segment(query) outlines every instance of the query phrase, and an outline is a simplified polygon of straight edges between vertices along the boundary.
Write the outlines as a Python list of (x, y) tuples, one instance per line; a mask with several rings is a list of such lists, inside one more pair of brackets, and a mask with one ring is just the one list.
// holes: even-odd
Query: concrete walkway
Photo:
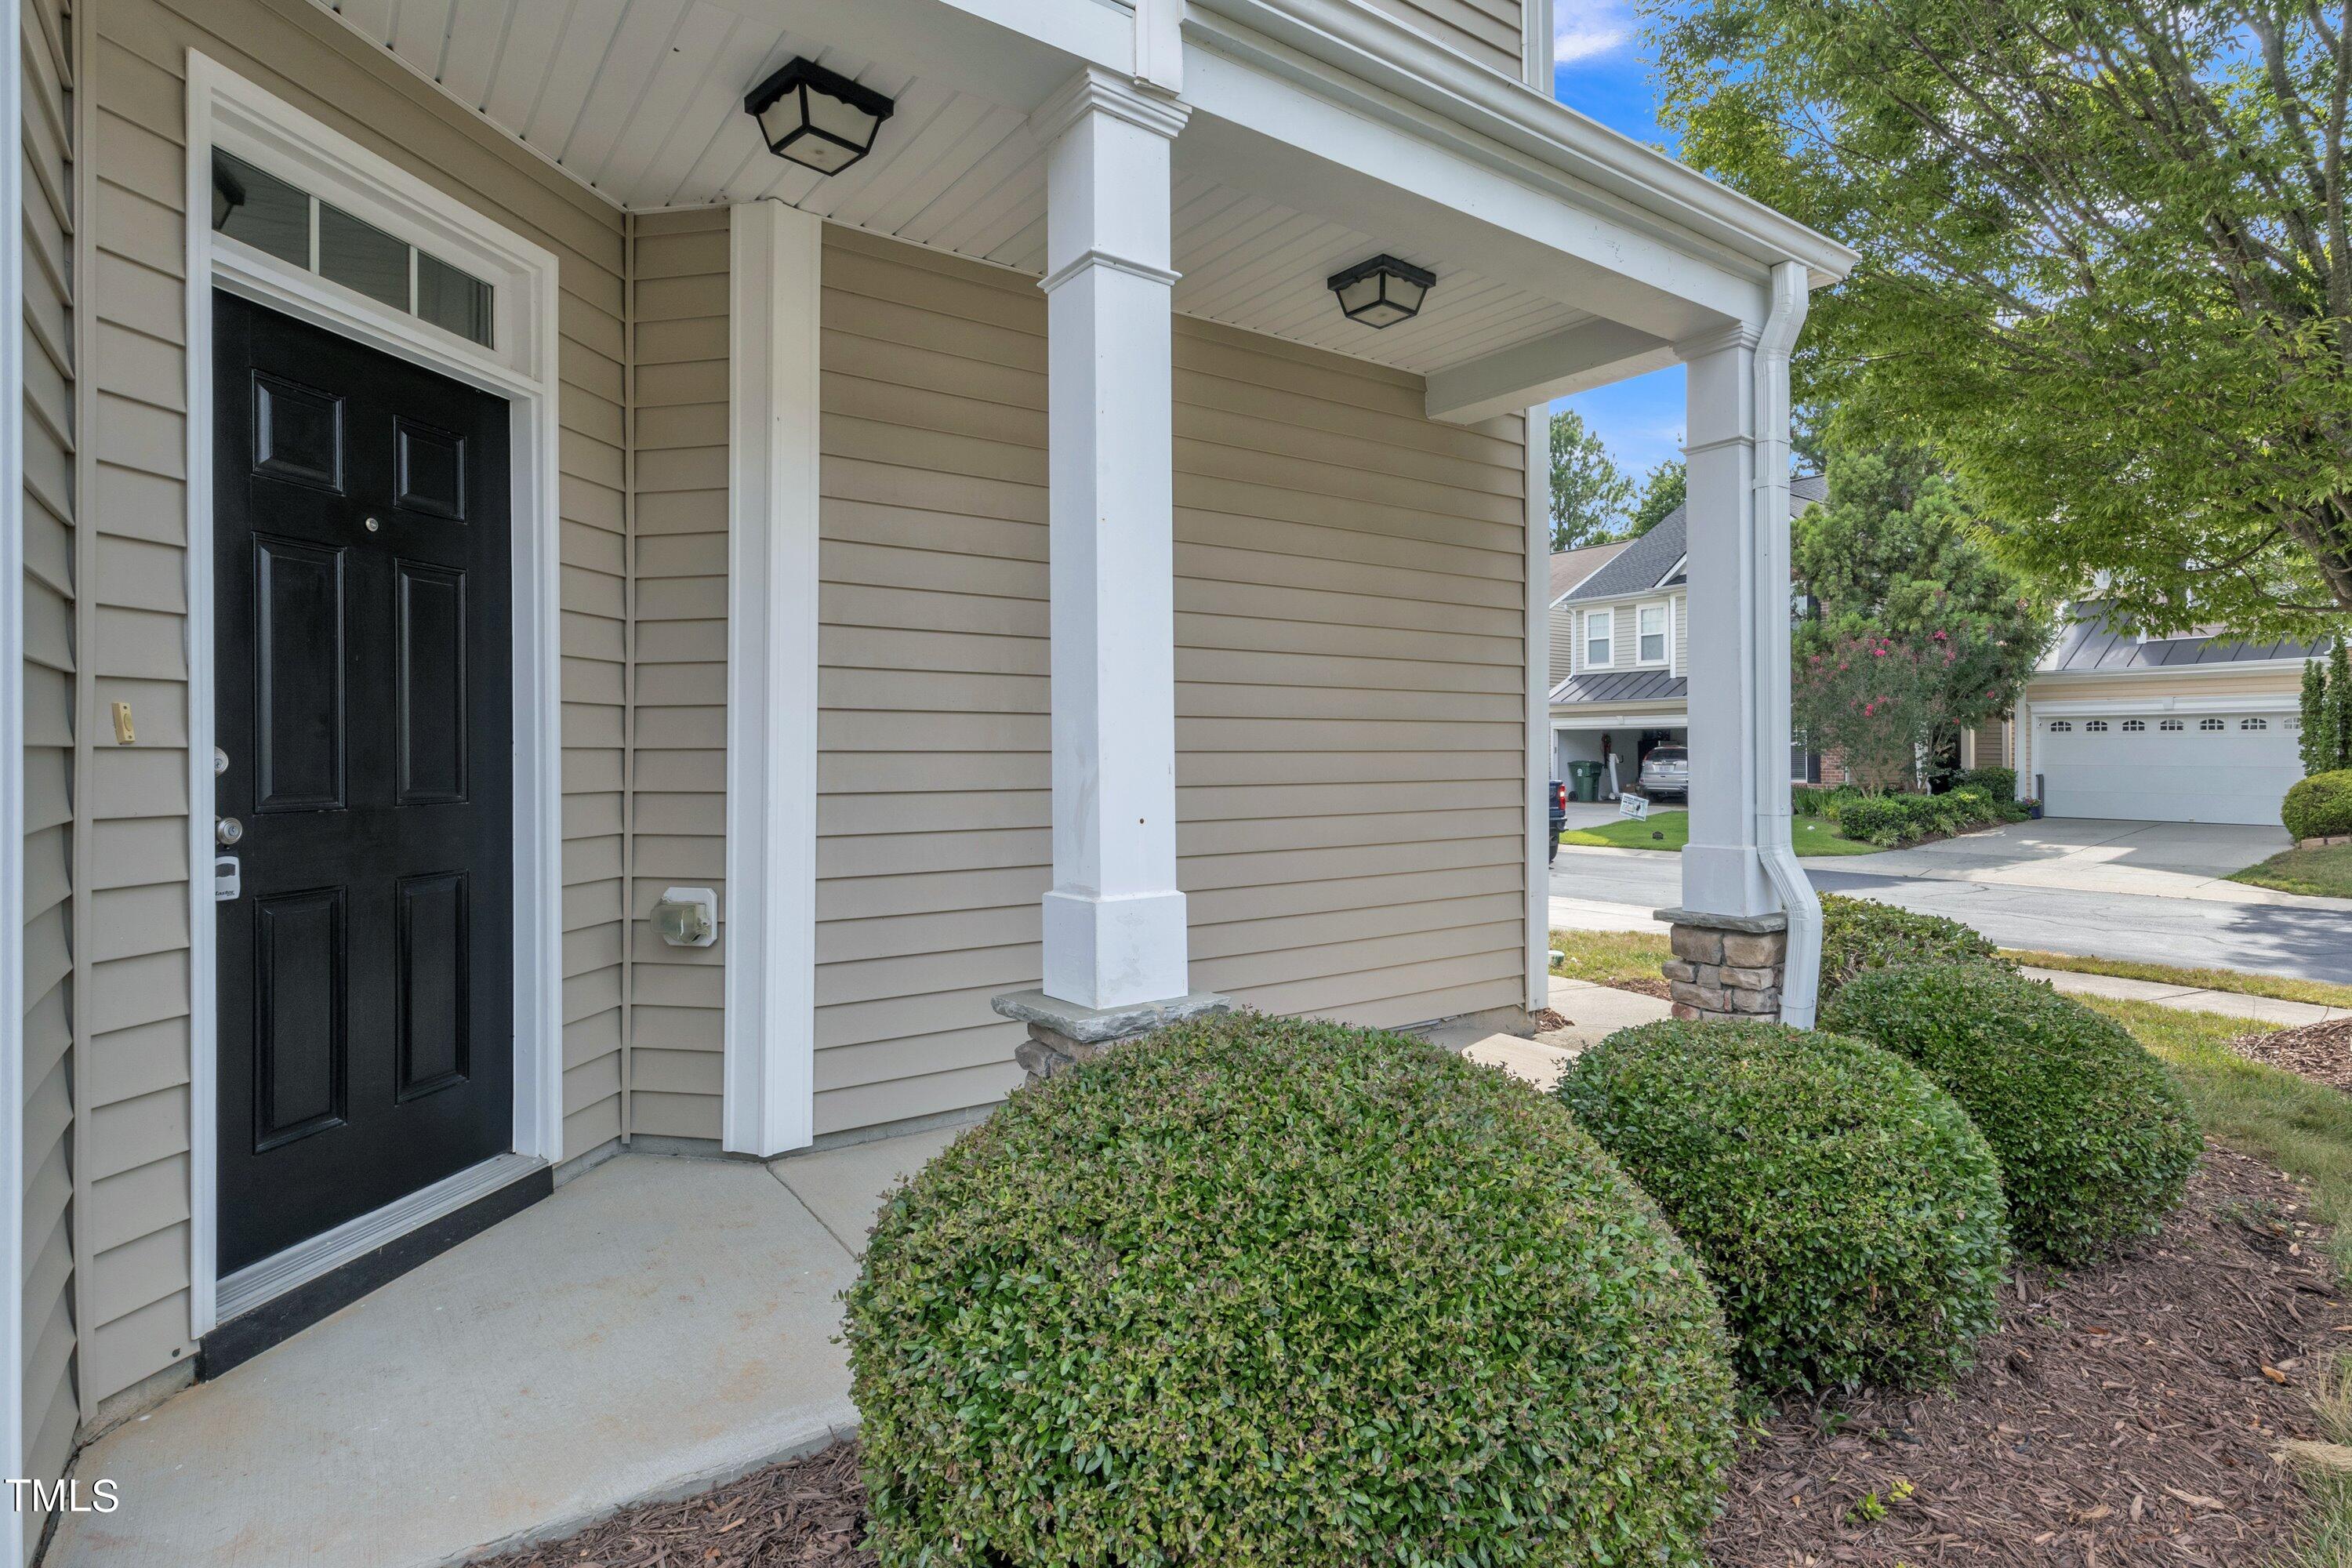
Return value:
[(1545, 1090), (1553, 1088), (1577, 1054), (1619, 1029), (1672, 1016), (1668, 1003), (1628, 991), (1554, 976), (1549, 979), (1550, 1007), (1570, 1020), (1566, 1026), (1526, 1038), (1460, 1026), (1446, 1026), (1426, 1031), (1431, 1039), (1479, 1062), (1502, 1068)]
[(1806, 864), (1879, 875), (2017, 888), (2039, 888), (2237, 904), (2335, 909), (2352, 914), (2352, 900), (2316, 899), (2229, 881), (2229, 876), (2293, 846), (2282, 826), (2076, 819), (2047, 819), (2006, 825), (1906, 849)]
[(2347, 1016), (2347, 1008), (2142, 980), (2027, 966), (2021, 972), (2033, 979), (2046, 981), (2061, 993), (2142, 1001), (2174, 1009), (2226, 1015), (2284, 1027), (2294, 1027)]
[(633, 1500), (688, 1491), (827, 1443), (854, 1424), (844, 1348), (831, 1342), (878, 1195), (951, 1141), (953, 1129), (761, 1163), (625, 1154), (240, 1367), (103, 1435), (79, 1459), (79, 1480), (115, 1479), (122, 1504), (112, 1515), (68, 1514), (46, 1561), (55, 1568), (425, 1568), (465, 1560), (495, 1544), (557, 1536)]

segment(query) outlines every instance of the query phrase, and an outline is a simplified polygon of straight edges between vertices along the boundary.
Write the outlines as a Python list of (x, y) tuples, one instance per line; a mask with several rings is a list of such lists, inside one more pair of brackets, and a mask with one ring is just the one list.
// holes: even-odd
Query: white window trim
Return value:
[[(9, 585), (0, 603), (0, 1105), (23, 1106), (25, 821), (23, 426), (24, 378), (22, 198), (22, 20), (18, 0), (0, 0), (0, 24), (12, 48), (0, 75), (0, 210), (13, 215), (10, 242), (0, 246), (0, 582)], [(6, 1345), (5, 1368), (0, 1368), (0, 1459), (9, 1476), (23, 1476), (23, 1289), (0, 1290), (0, 1344)], [(12, 1196), (0, 1209), (0, 1279), (22, 1281), (23, 1116), (13, 1114), (0, 1120), (0, 1180)], [(24, 1510), (9, 1509), (0, 1543), (12, 1563), (24, 1560)]]
[[(198, 52), (187, 56), (185, 169), (189, 732), (191, 951), (191, 1337), (215, 1328), (218, 1303), (216, 919), (209, 863), (214, 738), (212, 292), (216, 287), (505, 398), (510, 408), (514, 752), (514, 1107), (511, 1163), (525, 1172), (562, 1159), (558, 392), (556, 369), (558, 263), (554, 254), (481, 215)], [(487, 349), (211, 230), (211, 153), (218, 145), (493, 284), (495, 349)]]
[(818, 455), (822, 219), (778, 202), (740, 204), (730, 210), (728, 746), (722, 1142), (727, 1151), (765, 1158), (811, 1143), (814, 1134), (814, 975), (819, 531)]
[[(1633, 606), (1634, 632), (1633, 667), (1638, 668), (1671, 668), (1674, 655), (1673, 616), (1671, 598), (1643, 602)], [(1662, 611), (1663, 655), (1654, 660), (1642, 657), (1642, 615), (1650, 608)]]
[[(1580, 668), (1587, 669), (1606, 669), (1615, 668), (1614, 648), (1615, 606), (1587, 610), (1582, 613), (1582, 637), (1578, 649)], [(1611, 658), (1607, 661), (1594, 662), (1590, 658), (1590, 648), (1594, 637), (1592, 624), (1595, 617), (1606, 618), (1608, 631), (1604, 639), (1611, 651)]]

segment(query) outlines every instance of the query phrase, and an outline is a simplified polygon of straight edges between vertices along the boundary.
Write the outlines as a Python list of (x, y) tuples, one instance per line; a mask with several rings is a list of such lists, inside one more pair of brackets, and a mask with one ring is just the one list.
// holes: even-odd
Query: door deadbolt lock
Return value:
[(225, 816), (216, 819), (215, 831), (216, 843), (224, 847), (233, 846), (241, 841), (244, 832), (243, 824), (236, 818)]

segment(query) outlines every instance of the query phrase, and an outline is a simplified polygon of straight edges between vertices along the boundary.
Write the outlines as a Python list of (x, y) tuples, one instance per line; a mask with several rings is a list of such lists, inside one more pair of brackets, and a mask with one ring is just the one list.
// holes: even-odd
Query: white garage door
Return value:
[(2302, 775), (2294, 718), (2274, 713), (2170, 716), (2123, 715), (2036, 720), (2034, 770), (2042, 775), (2046, 814), (2051, 816), (2275, 825), (2283, 795)]

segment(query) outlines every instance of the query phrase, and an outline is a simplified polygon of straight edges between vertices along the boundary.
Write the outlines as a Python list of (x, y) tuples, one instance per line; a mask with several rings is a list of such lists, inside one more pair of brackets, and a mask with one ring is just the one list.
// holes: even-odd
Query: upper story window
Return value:
[(1590, 668), (1607, 668), (1613, 664), (1614, 610), (1595, 610), (1586, 612), (1584, 619), (1585, 664)]
[(1668, 658), (1669, 609), (1666, 604), (1643, 605), (1637, 611), (1637, 662), (1643, 664), (1665, 664)]
[(216, 150), (213, 155), (213, 230), (484, 347), (493, 347), (494, 286), (232, 154)]

